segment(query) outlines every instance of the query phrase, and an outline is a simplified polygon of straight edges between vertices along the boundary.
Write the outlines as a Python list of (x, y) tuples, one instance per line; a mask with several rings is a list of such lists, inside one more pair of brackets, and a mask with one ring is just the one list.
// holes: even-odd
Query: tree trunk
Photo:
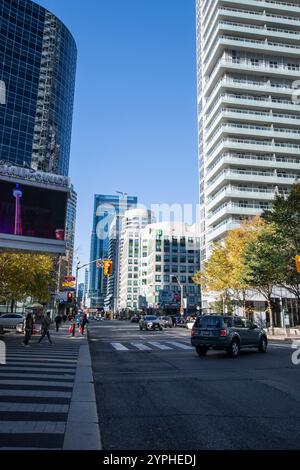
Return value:
[(272, 335), (274, 335), (274, 329), (273, 312), (271, 298), (272, 297), (268, 297), (267, 302), (269, 315), (270, 327)]
[(14, 311), (15, 300), (11, 300), (11, 304), (10, 309), (11, 309), (11, 313), (15, 312)]

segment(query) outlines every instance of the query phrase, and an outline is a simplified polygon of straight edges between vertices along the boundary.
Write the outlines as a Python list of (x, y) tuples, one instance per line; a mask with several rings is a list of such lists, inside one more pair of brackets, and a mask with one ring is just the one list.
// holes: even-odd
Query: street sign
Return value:
[(73, 282), (66, 282), (62, 283), (62, 287), (67, 288), (73, 288), (75, 286), (75, 282), (71, 281)]
[(104, 260), (100, 259), (96, 261), (96, 267), (99, 268), (99, 269), (104, 267)]
[(64, 282), (69, 283), (73, 283), (71, 282), (75, 283), (76, 281), (76, 280), (75, 276), (65, 276), (64, 281)]
[(296, 265), (296, 269), (297, 273), (300, 273), (300, 256), (296, 256), (295, 259)]

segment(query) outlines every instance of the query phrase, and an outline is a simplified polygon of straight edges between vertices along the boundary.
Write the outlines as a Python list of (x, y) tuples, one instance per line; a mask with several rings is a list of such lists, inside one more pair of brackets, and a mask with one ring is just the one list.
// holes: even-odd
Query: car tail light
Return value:
[(222, 329), (221, 331), (220, 329), (220, 336), (222, 337), (226, 337), (227, 335), (227, 330), (226, 329)]

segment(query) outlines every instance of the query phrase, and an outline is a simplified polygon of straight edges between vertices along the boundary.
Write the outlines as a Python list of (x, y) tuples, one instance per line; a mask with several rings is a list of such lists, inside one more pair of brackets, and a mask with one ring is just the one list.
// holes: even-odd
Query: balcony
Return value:
[[(225, 123), (220, 123), (226, 119), (236, 120), (240, 122), (242, 126), (243, 121), (251, 123), (263, 124), (268, 123), (271, 125), (274, 124), (285, 124), (295, 126), (295, 129), (287, 129), (287, 131), (293, 132), (293, 131), (297, 134), (299, 133), (298, 129), (300, 125), (300, 114), (298, 115), (285, 114), (261, 111), (255, 110), (256, 111), (234, 108), (221, 108), (219, 112), (215, 121), (210, 126), (206, 127), (205, 136), (206, 134), (206, 139), (212, 138), (213, 133), (219, 128), (223, 125), (228, 125)], [(275, 127), (273, 132), (277, 132), (276, 129), (286, 129), (284, 128), (279, 128)]]
[(294, 79), (299, 78), (300, 66), (290, 66), (283, 64), (279, 64), (275, 67), (268, 62), (255, 64), (249, 60), (237, 59), (223, 59), (219, 60), (219, 61), (209, 77), (206, 77), (206, 83), (204, 87), (204, 96), (209, 96), (212, 90), (216, 85), (216, 83), (227, 71), (235, 73), (240, 71), (253, 73), (264, 76), (267, 74), (276, 77)]
[(277, 185), (292, 185), (295, 181), (299, 175), (298, 173), (293, 174), (291, 173), (284, 175), (280, 173), (278, 176), (276, 173), (259, 171), (252, 171), (233, 169), (226, 169), (221, 172), (215, 179), (207, 183), (206, 190), (207, 195), (211, 194), (219, 188), (231, 182), (237, 182), (269, 184), (276, 186)]
[(222, 223), (215, 227), (208, 230), (206, 237), (207, 242), (212, 242), (212, 241), (217, 239), (223, 237), (226, 233), (227, 232), (240, 226), (240, 222), (236, 221), (235, 221), (231, 218), (229, 218), (229, 219), (222, 222)]
[(279, 160), (271, 157), (261, 157), (257, 155), (244, 155), (236, 156), (233, 154), (224, 154), (216, 161), (214, 165), (207, 169), (206, 179), (210, 180), (216, 176), (223, 168), (231, 165), (240, 166), (245, 166), (245, 168), (262, 168), (271, 170), (295, 170), (300, 172), (300, 159), (285, 159), (283, 158)]
[(225, 203), (212, 213), (208, 213), (207, 218), (207, 225), (208, 227), (220, 220), (236, 215), (241, 216), (253, 216), (260, 215), (263, 211), (263, 210), (267, 209), (271, 207), (267, 202), (261, 204), (255, 203), (243, 204), (231, 202), (227, 202), (229, 203)]

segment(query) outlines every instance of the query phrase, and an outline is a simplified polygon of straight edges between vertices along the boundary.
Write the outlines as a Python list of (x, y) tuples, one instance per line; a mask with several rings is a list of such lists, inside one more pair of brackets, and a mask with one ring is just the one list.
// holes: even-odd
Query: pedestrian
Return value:
[(59, 328), (62, 320), (62, 318), (59, 314), (55, 317), (56, 331), (59, 332)]
[(88, 322), (87, 316), (85, 313), (82, 317), (80, 322), (81, 334), (84, 335), (85, 326)]
[(71, 333), (72, 337), (75, 337), (76, 325), (75, 319), (73, 317), (71, 320), (71, 324), (69, 328), (69, 333)]
[(23, 343), (25, 347), (29, 347), (29, 342), (31, 338), (33, 330), (33, 318), (31, 314), (32, 313), (28, 313), (26, 317), (25, 326), (25, 337)]
[(42, 321), (42, 325), (43, 331), (42, 335), (38, 343), (42, 343), (41, 342), (46, 335), (47, 337), (49, 342), (52, 346), (52, 342), (50, 334), (50, 329), (51, 323), (50, 312), (47, 312), (47, 313), (46, 317), (43, 317)]
[(172, 325), (173, 327), (176, 326), (176, 320), (175, 316), (172, 316)]

